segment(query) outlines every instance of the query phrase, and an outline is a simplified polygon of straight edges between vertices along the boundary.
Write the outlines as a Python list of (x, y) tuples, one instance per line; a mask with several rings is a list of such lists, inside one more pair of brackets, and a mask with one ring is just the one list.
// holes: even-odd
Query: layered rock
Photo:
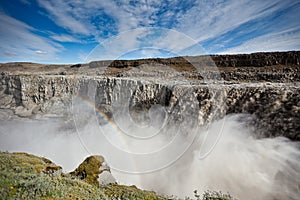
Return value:
[(141, 59), (137, 60), (123, 60), (105, 61), (101, 61), (91, 62), (90, 65), (92, 67), (113, 67), (120, 68), (137, 67), (144, 64), (160, 64), (170, 66), (189, 66), (194, 63), (190, 63), (189, 61), (193, 61), (202, 62), (211, 59), (217, 67), (259, 67), (279, 65), (300, 65), (300, 51), (291, 51), (289, 52), (271, 52), (257, 53), (247, 54), (225, 55), (215, 55), (195, 56), (179, 57), (162, 59), (162, 58)]
[[(196, 117), (199, 125), (203, 125), (223, 116), (230, 113), (247, 113), (254, 114), (256, 118), (256, 123), (265, 134), (274, 136), (283, 135), (293, 139), (299, 140), (299, 133), (300, 105), (299, 101), (300, 97), (300, 89), (297, 83), (238, 83), (233, 84), (225, 83), (199, 84), (195, 85), (176, 84), (156, 83), (149, 81), (136, 80), (123, 78), (105, 78), (81, 77), (76, 79), (66, 76), (41, 76), (33, 78), (29, 76), (2, 76), (1, 95), (1, 108), (11, 108), (15, 110), (15, 113), (21, 116), (34, 116), (38, 114), (52, 114), (61, 115), (72, 114), (71, 104), (73, 95), (88, 99), (98, 109), (106, 110), (106, 115), (111, 116), (122, 107), (126, 107), (135, 114), (131, 117), (139, 116), (141, 111), (150, 109), (152, 106), (158, 104), (165, 107), (169, 116), (173, 116), (175, 120), (179, 119), (181, 115), (185, 114), (192, 119)], [(194, 106), (192, 110), (190, 106)]]
[(61, 114), (65, 112), (70, 102), (74, 88), (74, 84), (72, 83), (72, 79), (64, 77), (33, 76), (18, 76), (14, 75), (12, 76), (1, 76), (0, 94), (1, 100), (0, 99), (1, 108), (13, 108), (16, 114), (24, 117), (39, 113), (46, 113)]
[(300, 52), (298, 51), (292, 51), (288, 52), (277, 52), (255, 53), (249, 54), (227, 55), (213, 55), (211, 56), (217, 66), (224, 67), (260, 67), (276, 65), (300, 65)]
[[(35, 70), (24, 64), (7, 66), (3, 65), (0, 69), (4, 71), (0, 75), (0, 108), (13, 109), (16, 114), (22, 117), (30, 117), (53, 114), (57, 116), (71, 115), (74, 111), (74, 97), (92, 104), (96, 110), (109, 118), (113, 118), (113, 114), (123, 109), (128, 109), (132, 118), (137, 123), (142, 120), (149, 121), (150, 116), (146, 113), (155, 105), (160, 105), (165, 108), (167, 116), (171, 118), (175, 123), (181, 123), (185, 117), (187, 122), (196, 120), (197, 125), (204, 125), (231, 113), (247, 113), (253, 115), (252, 123), (257, 127), (257, 132), (265, 136), (286, 136), (294, 140), (300, 140), (299, 124), (300, 114), (300, 90), (299, 83), (300, 79), (299, 52), (276, 52), (274, 53), (260, 53), (244, 55), (226, 55), (189, 58), (190, 63), (185, 59), (181, 58), (161, 59), (146, 59), (131, 61), (107, 61), (93, 62), (89, 64), (72, 66), (55, 66), (47, 70), (45, 65), (41, 67), (41, 71)], [(216, 70), (198, 71), (188, 65), (193, 63), (207, 63), (214, 62), (218, 66), (222, 66)], [(13, 71), (13, 66), (23, 69), (22, 73)], [(100, 125), (106, 123), (99, 118)], [(62, 69), (67, 73), (61, 74)], [(234, 61), (235, 64), (227, 64)]]

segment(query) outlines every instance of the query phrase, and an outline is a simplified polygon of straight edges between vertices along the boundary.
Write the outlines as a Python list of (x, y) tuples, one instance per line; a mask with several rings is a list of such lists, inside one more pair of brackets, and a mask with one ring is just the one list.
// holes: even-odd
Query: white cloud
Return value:
[[(153, 46), (155, 46), (157, 48), (169, 51), (176, 54), (180, 54), (187, 49), (187, 48), (197, 44), (197, 42), (187, 35), (177, 31), (167, 29), (162, 31), (166, 33), (166, 34), (153, 40)], [(200, 52), (201, 51), (197, 52), (200, 53)]]
[(47, 54), (47, 52), (39, 50), (36, 50), (35, 53), (38, 54)]
[(79, 42), (81, 41), (77, 39), (70, 35), (52, 35), (51, 38), (59, 42)]
[(85, 35), (89, 35), (90, 33), (90, 28), (86, 24), (79, 21), (72, 15), (72, 11), (77, 12), (75, 11), (79, 9), (74, 7), (74, 11), (72, 8), (67, 2), (58, 0), (49, 1), (47, 0), (37, 0), (40, 5), (40, 6), (46, 9), (50, 15), (50, 18), (56, 23), (60, 26), (73, 32), (74, 33), (82, 34)]
[(298, 2), (288, 0), (284, 1), (278, 0), (267, 0), (263, 1), (253, 0), (245, 0), (241, 1), (231, 0), (225, 1), (213, 0), (211, 1), (197, 1), (197, 5), (184, 14), (180, 16), (178, 20), (180, 24), (177, 24), (175, 28), (179, 31), (184, 33), (190, 36), (196, 40), (200, 42), (210, 39), (233, 30), (244, 23), (267, 16), (277, 11), (279, 11), (283, 8), (287, 8)]
[(10, 57), (14, 57), (18, 56), (18, 54), (11, 52), (4, 52), (6, 51), (2, 52), (2, 55)]
[[(297, 1), (289, 0), (267, 0), (263, 1), (257, 0), (244, 0), (240, 1), (232, 0), (217, 0), (205, 1), (201, 0), (184, 2), (179, 0), (167, 1), (152, 0), (132, 1), (123, 0), (107, 1), (91, 0), (87, 1), (67, 0), (38, 0), (40, 6), (45, 9), (49, 18), (59, 26), (69, 31), (69, 35), (52, 35), (51, 38), (59, 42), (81, 42), (76, 38), (91, 36), (97, 41), (101, 41), (103, 48), (101, 58), (102, 60), (107, 55), (106, 59), (113, 58), (129, 50), (140, 48), (142, 42), (146, 42), (141, 40), (142, 34), (137, 31), (126, 31), (138, 28), (152, 26), (162, 26), (165, 28), (170, 28), (188, 36), (184, 40), (173, 33), (164, 37), (160, 36), (152, 40), (152, 46), (177, 52), (198, 42), (199, 43), (216, 38), (235, 30), (244, 24), (253, 21), (259, 22), (256, 26), (252, 26), (251, 29), (263, 29), (267, 26), (266, 37), (275, 37), (279, 40), (285, 41), (285, 48), (295, 47), (287, 42), (297, 41), (297, 36), (290, 32), (290, 40), (271, 33), (276, 33), (284, 31), (295, 26), (296, 20), (290, 18), (288, 23), (282, 21), (262, 21), (273, 14), (292, 7), (297, 4)], [(116, 42), (109, 47), (106, 43), (106, 38), (112, 35), (119, 34), (127, 36)], [(225, 42), (220, 40), (220, 44), (215, 44), (216, 48), (228, 45), (233, 38), (224, 37)], [(255, 50), (253, 44), (247, 43), (249, 49), (256, 51), (263, 48), (262, 47)], [(256, 35), (252, 35), (251, 41), (260, 41), (259, 37), (255, 40)], [(109, 54), (105, 54), (103, 51), (109, 49)], [(245, 32), (250, 32), (253, 30), (245, 30)], [(96, 47), (98, 52), (101, 47)], [(241, 30), (238, 34), (243, 34)], [(251, 44), (253, 48), (249, 48)]]
[[(98, 37), (102, 34), (103, 30), (110, 30), (108, 31), (116, 30), (118, 33), (141, 27), (155, 26), (155, 24), (159, 18), (163, 18), (165, 16), (158, 16), (158, 12), (163, 6), (167, 6), (167, 2), (155, 0), (144, 1), (140, 1), (133, 4), (127, 0), (113, 1), (107, 1), (89, 0), (88, 2), (71, 0), (38, 0), (39, 5), (45, 9), (49, 15), (50, 19), (58, 25), (70, 31), (74, 34), (80, 34)], [(97, 22), (97, 17), (105, 14), (114, 20), (114, 23), (102, 24), (100, 19)], [(171, 12), (164, 14), (168, 19), (172, 17)]]
[(168, 29), (156, 28), (148, 28), (144, 28), (134, 29), (129, 31), (121, 32), (118, 36), (110, 38), (104, 41), (95, 48), (87, 58), (87, 62), (98, 60), (104, 60), (106, 59), (113, 60), (126, 57), (126, 55), (143, 55), (146, 57), (154, 57), (163, 56), (162, 52), (167, 52), (173, 55), (196, 55), (203, 54), (204, 50), (193, 40), (189, 37), (179, 32), (172, 30)]
[(147, 58), (161, 57), (162, 56), (161, 52), (157, 49), (150, 49), (144, 48), (146, 49), (142, 49), (141, 52), (142, 55)]
[[(300, 50), (300, 29), (296, 30), (295, 29), (292, 29), (284, 31), (277, 33), (272, 33), (261, 36), (247, 41), (241, 45), (226, 50), (222, 52), (219, 53), (223, 54), (228, 54), (245, 53), (260, 52), (277, 51), (281, 51)], [(294, 32), (297, 31), (296, 33)]]
[(147, 29), (143, 28), (138, 28), (140, 29), (136, 29), (129, 31), (122, 32), (122, 33), (115, 37), (112, 37), (104, 41), (92, 50), (92, 52), (87, 57), (85, 62), (89, 62), (95, 60), (114, 60), (132, 51), (134, 51), (138, 49), (141, 44), (141, 41), (139, 41), (139, 38), (143, 37), (148, 33)]
[[(1, 26), (0, 33), (1, 37), (0, 38), (0, 51), (4, 56), (0, 59), (5, 61), (6, 57), (14, 56), (18, 59), (23, 60), (31, 60), (33, 61), (50, 59), (54, 57), (56, 53), (60, 52), (64, 48), (60, 45), (46, 38), (40, 36), (34, 33), (36, 30), (32, 27), (5, 14), (0, 12), (0, 28)], [(43, 57), (36, 58), (36, 54), (43, 52), (49, 52)]]

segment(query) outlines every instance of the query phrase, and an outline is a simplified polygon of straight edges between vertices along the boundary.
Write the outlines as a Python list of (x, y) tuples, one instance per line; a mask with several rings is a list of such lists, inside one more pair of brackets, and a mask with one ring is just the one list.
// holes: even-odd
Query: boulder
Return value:
[(71, 177), (79, 179), (84, 181), (90, 184), (98, 186), (101, 185), (105, 185), (109, 184), (114, 183), (116, 182), (115, 178), (111, 175), (109, 166), (108, 166), (103, 157), (103, 156), (98, 155), (94, 155), (86, 158), (74, 171), (70, 173)]

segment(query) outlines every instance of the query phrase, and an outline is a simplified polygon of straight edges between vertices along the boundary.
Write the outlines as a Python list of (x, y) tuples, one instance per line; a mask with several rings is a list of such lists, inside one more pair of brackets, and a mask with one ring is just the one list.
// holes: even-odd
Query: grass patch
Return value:
[[(95, 185), (92, 178), (90, 183), (82, 180), (75, 179), (68, 175), (61, 173), (61, 167), (56, 165), (51, 161), (45, 158), (39, 157), (25, 153), (16, 153), (0, 152), (0, 200), (17, 199), (29, 200), (34, 199), (45, 199), (49, 200), (58, 199), (91, 199), (95, 200), (100, 199), (115, 199), (130, 200), (134, 199), (153, 200), (165, 200), (178, 199), (175, 197), (168, 197), (157, 195), (155, 192), (151, 191), (142, 190), (134, 186), (127, 186), (115, 184), (105, 185)], [(233, 198), (229, 195), (218, 192), (211, 192), (207, 191), (202, 197), (195, 192), (195, 199), (212, 200), (230, 200)], [(98, 167), (99, 163), (95, 160), (90, 162)], [(80, 165), (79, 169), (83, 168), (86, 169), (90, 166)]]

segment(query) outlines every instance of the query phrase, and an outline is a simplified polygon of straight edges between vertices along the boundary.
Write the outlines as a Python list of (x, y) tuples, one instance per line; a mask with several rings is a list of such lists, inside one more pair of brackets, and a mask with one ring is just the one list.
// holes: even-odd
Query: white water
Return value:
[[(193, 191), (197, 189), (200, 194), (207, 190), (220, 190), (224, 193), (228, 192), (233, 196), (240, 199), (298, 199), (300, 195), (300, 155), (299, 144), (280, 137), (276, 138), (255, 139), (254, 134), (239, 120), (241, 115), (233, 115), (212, 124), (208, 131), (198, 130), (195, 138), (179, 136), (173, 140), (169, 140), (168, 135), (161, 136), (141, 142), (133, 142), (118, 134), (111, 126), (107, 125), (103, 128), (103, 133), (99, 134), (99, 128), (89, 120), (82, 128), (77, 127), (78, 135), (74, 129), (58, 129), (62, 125), (57, 121), (52, 120), (42, 121), (0, 121), (0, 151), (22, 151), (49, 158), (57, 164), (62, 166), (66, 172), (75, 169), (89, 154), (102, 154), (111, 166), (119, 170), (112, 169), (113, 174), (119, 183), (134, 184), (142, 188), (154, 190), (160, 193), (182, 197), (193, 196)], [(152, 154), (155, 150), (163, 145), (164, 149)], [(120, 172), (120, 170), (134, 172), (138, 174)], [(141, 153), (133, 156), (132, 153)], [(155, 171), (143, 174), (146, 171)], [(161, 169), (164, 165), (170, 165)], [(127, 154), (123, 151), (132, 152)], [(182, 157), (177, 159), (183, 153)], [(186, 151), (185, 147), (189, 147)], [(214, 147), (212, 151), (209, 150)]]

